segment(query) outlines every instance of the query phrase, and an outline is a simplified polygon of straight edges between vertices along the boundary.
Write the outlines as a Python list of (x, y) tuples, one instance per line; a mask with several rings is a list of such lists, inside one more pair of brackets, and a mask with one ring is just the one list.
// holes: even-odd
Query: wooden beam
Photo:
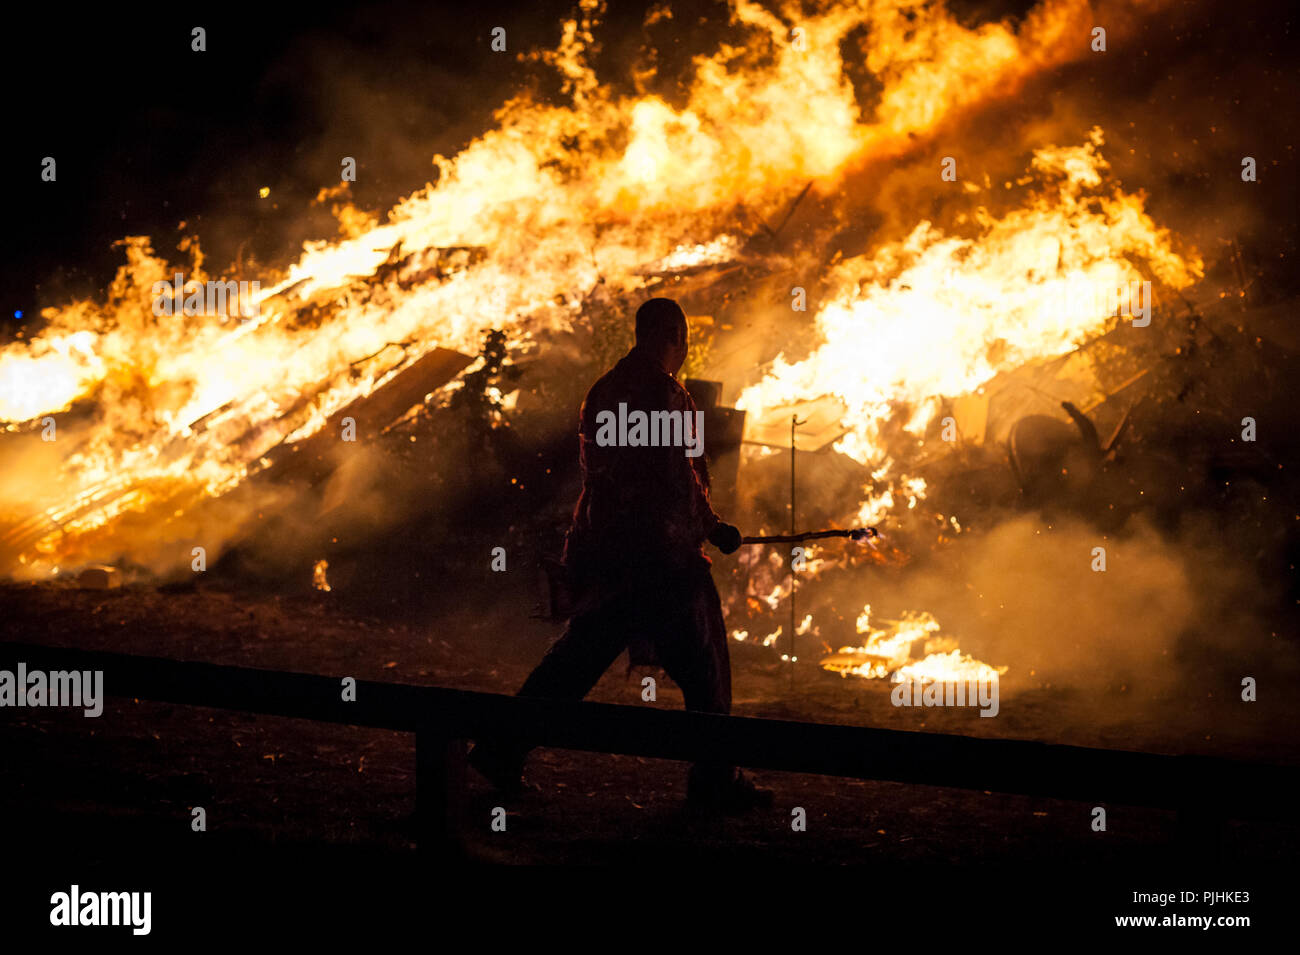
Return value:
[[(623, 705), (531, 699), (436, 687), (358, 680), (355, 702), (343, 702), (341, 677), (269, 670), (20, 643), (0, 643), (0, 668), (11, 669), (22, 660), (30, 670), (103, 670), (105, 694), (427, 734), (435, 751), (446, 740), (495, 738), (521, 740), (534, 745), (689, 761), (719, 757), (743, 766), (781, 771), (884, 780), (1108, 804), (1197, 809), (1228, 818), (1290, 818), (1294, 793), (1300, 786), (1300, 767), (1254, 763), (1195, 755), (1166, 755), (1079, 747), (1024, 740), (972, 738), (957, 735), (726, 716)], [(423, 762), (431, 779), (456, 772), (435, 755)]]

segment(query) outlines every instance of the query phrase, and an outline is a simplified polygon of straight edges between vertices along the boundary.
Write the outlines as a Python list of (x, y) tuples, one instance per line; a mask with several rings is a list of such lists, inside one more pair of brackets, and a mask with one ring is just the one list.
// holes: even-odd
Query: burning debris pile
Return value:
[[(585, 0), (555, 49), (532, 57), (562, 77), (561, 102), (523, 92), (498, 110), (498, 123), (453, 157), (436, 156), (437, 179), (397, 204), (383, 222), (349, 205), (340, 206), (341, 239), (310, 242), (282, 273), (262, 275), (254, 316), (157, 316), (150, 291), (177, 270), (141, 236), (121, 240), (127, 259), (103, 299), (45, 309), (43, 329), (0, 353), (0, 419), (6, 463), (0, 531), (0, 572), (36, 579), (98, 561), (135, 563), (162, 575), (191, 563), (190, 514), (216, 500), (241, 500), (214, 549), (238, 539), (255, 512), (292, 503), (285, 476), (320, 485), (359, 447), (400, 429), (412, 410), (447, 402), (488, 359), (472, 357), (494, 329), (504, 356), (524, 370), (517, 391), (488, 393), (525, 442), (542, 434), (529, 417), (545, 402), (526, 370), (562, 351), (592, 379), (621, 347), (615, 327), (649, 294), (674, 296), (692, 317), (698, 377), (724, 381), (746, 421), (736, 520), (754, 534), (783, 526), (790, 450), (781, 437), (797, 417), (794, 451), (805, 466), (799, 516), (840, 527), (883, 525), (878, 548), (808, 547), (799, 580), (811, 609), (794, 630), (808, 642), (847, 632), (849, 619), (828, 609), (813, 585), (865, 566), (895, 566), (963, 531), (961, 518), (932, 499), (932, 482), (956, 455), (1003, 444), (1013, 421), (1036, 412), (1072, 428), (1063, 400), (1092, 412), (1129, 385), (1100, 379), (1086, 355), (1155, 301), (1171, 301), (1205, 274), (1201, 257), (1145, 212), (1144, 197), (1110, 181), (1103, 129), (1080, 129), (1076, 141), (1029, 145), (1018, 180), (994, 183), (987, 174), (942, 181), (944, 217), (917, 215), (896, 236), (863, 222), (872, 176), (888, 165), (930, 164), (936, 135), (975, 110), (1004, 101), (1041, 75), (1087, 53), (1090, 7), (1079, 0), (1045, 0), (1020, 23), (965, 27), (935, 4), (840, 4), (791, 24), (757, 4), (738, 0), (732, 13), (737, 42), (697, 59), (685, 95), (625, 94), (600, 81), (590, 63), (599, 4)], [(876, 629), (866, 609), (853, 627), (862, 644), (827, 659), (828, 669), (861, 676), (993, 668), (965, 656), (922, 610)], [(789, 554), (756, 551), (740, 565), (731, 605), (738, 641), (782, 647), (781, 631), (757, 636), (790, 593)], [(185, 241), (191, 280), (209, 279), (197, 240)], [(1113, 300), (1079, 290), (1146, 292)], [(874, 79), (871, 98), (853, 77), (865, 70)], [(321, 560), (316, 586), (329, 588)]]
[(927, 681), (960, 679), (973, 682), (994, 679), (1007, 671), (1007, 667), (992, 667), (975, 660), (961, 652), (953, 638), (937, 635), (941, 625), (927, 612), (904, 613), (902, 619), (887, 621), (887, 629), (871, 627), (871, 607), (867, 605), (858, 619), (857, 630), (864, 638), (861, 647), (847, 647), (821, 661), (822, 667), (833, 672), (870, 678), (892, 677), (897, 680)]

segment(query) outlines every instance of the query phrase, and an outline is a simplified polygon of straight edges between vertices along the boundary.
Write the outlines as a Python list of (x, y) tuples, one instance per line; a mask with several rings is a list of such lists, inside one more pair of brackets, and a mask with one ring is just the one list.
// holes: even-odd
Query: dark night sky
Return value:
[[(356, 194), (362, 205), (385, 206), (432, 175), (431, 154), (458, 148), (489, 121), (491, 109), (519, 78), (513, 60), (488, 51), (491, 26), (501, 23), (515, 46), (554, 42), (559, 16), (514, 17), (501, 2), (487, 0), (441, 9), (417, 3), (375, 5), (361, 11), (347, 4), (169, 6), (153, 12), (115, 8), (32, 20), (9, 35), (5, 62), (12, 147), (4, 149), (8, 182), (17, 185), (18, 214), (10, 219), (0, 284), (8, 298), (30, 296), (41, 282), (46, 293), (86, 291), (102, 284), (122, 257), (108, 245), (123, 234), (151, 234), (159, 250), (174, 243), (176, 223), (186, 218), (210, 246), (220, 234), (253, 235), (263, 256), (291, 250), (305, 236), (287, 234), (321, 183), (337, 183), (340, 156), (356, 155), (360, 168)], [(39, 183), (38, 165), (45, 154), (58, 159), (58, 184)], [(199, 24), (208, 30), (208, 52), (190, 51), (190, 29)], [(270, 202), (257, 198), (262, 185), (273, 188)], [(213, 247), (215, 259), (235, 250)]]
[[(354, 155), (360, 167), (353, 194), (363, 207), (385, 209), (435, 174), (429, 158), (436, 152), (453, 153), (490, 124), (492, 110), (537, 71), (514, 61), (514, 51), (554, 47), (568, 3), (545, 0), (524, 5), (480, 0), (469, 5), (420, 3), (168, 6), (151, 12), (143, 8), (102, 8), (88, 14), (36, 16), (8, 32), (3, 56), (10, 146), (2, 152), (18, 204), (5, 235), (0, 280), (5, 313), (101, 287), (122, 259), (110, 242), (126, 234), (151, 234), (159, 251), (174, 245), (180, 219), (197, 229), (213, 261), (228, 261), (236, 251), (223, 237), (253, 235), (254, 250), (264, 257), (291, 254), (314, 226), (325, 236), (334, 229), (326, 214), (304, 223), (305, 207), (321, 186), (338, 184), (340, 157)], [(608, 21), (636, 35), (645, 4), (624, 2)], [(48, 154), (58, 160), (57, 184), (39, 182), (39, 161)], [(511, 56), (490, 51), (491, 29), (506, 27)], [(207, 28), (208, 52), (190, 51), (190, 31), (195, 25)], [(272, 187), (270, 202), (256, 196), (262, 185)]]
[[(490, 124), (492, 111), (540, 70), (515, 62), (515, 52), (555, 47), (562, 20), (576, 9), (573, 0), (485, 0), (453, 4), (397, 0), (385, 3), (138, 5), (99, 8), (70, 15), (35, 9), (28, 20), (8, 23), (2, 60), (12, 146), (1, 151), (17, 206), (0, 248), (0, 316), (100, 291), (123, 259), (111, 242), (129, 233), (151, 235), (157, 252), (172, 251), (181, 219), (197, 232), (212, 263), (232, 261), (238, 238), (251, 237), (251, 251), (282, 264), (308, 238), (333, 235), (334, 223), (323, 210), (310, 219), (307, 206), (321, 186), (337, 184), (341, 156), (356, 156), (360, 170), (352, 193), (361, 207), (383, 211), (433, 176), (432, 154), (452, 154)], [(625, 64), (643, 41), (642, 21), (654, 0), (616, 0), (602, 17), (600, 64), (609, 77), (626, 76)], [(672, 34), (679, 64), (711, 45), (728, 19), (724, 0), (677, 0)], [(1033, 5), (1029, 0), (977, 0), (1000, 15)], [(58, 161), (57, 186), (39, 181), (40, 160), (48, 154)], [(506, 27), (510, 55), (490, 51), (491, 29)], [(208, 52), (190, 51), (192, 27), (207, 28)], [(270, 201), (257, 198), (260, 186), (272, 187)]]

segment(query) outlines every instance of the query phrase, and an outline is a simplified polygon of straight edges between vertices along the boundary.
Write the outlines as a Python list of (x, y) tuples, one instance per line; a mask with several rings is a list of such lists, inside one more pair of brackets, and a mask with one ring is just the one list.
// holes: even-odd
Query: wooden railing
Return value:
[(754, 768), (920, 784), (1079, 801), (1095, 805), (1131, 805), (1179, 810), (1182, 833), (1208, 847), (1215, 825), (1229, 818), (1289, 818), (1300, 777), (1300, 767), (1264, 764), (1193, 755), (1162, 755), (1013, 740), (727, 716), (635, 706), (533, 699), (428, 686), (357, 680), (354, 703), (342, 700), (342, 677), (183, 661), (117, 653), (8, 642), (0, 644), (0, 669), (14, 669), (20, 660), (31, 670), (103, 670), (105, 695), (411, 732), (416, 736), (417, 837), (420, 848), (457, 853), (466, 741), (486, 738), (519, 739), (534, 745), (688, 761), (711, 757)]

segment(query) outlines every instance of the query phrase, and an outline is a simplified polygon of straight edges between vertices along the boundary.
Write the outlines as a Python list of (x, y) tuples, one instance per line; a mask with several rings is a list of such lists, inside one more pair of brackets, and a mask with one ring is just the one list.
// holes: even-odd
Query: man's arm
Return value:
[(688, 485), (692, 511), (697, 523), (700, 539), (709, 541), (726, 554), (732, 553), (740, 546), (741, 536), (738, 529), (722, 520), (712, 507), (709, 493), (710, 479), (705, 457), (703, 453), (704, 439), (702, 419), (692, 398), (685, 388), (674, 382), (674, 410), (683, 411), (685, 420), (693, 428), (699, 422), (699, 433), (694, 438), (702, 452), (695, 457), (688, 457), (682, 452), (681, 459), (689, 473), (682, 477)]

